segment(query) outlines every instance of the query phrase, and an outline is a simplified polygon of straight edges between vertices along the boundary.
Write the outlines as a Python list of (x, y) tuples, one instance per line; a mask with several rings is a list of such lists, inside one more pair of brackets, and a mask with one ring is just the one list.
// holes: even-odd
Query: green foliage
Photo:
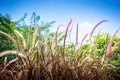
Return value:
[[(1, 13), (0, 16), (0, 31), (3, 31), (11, 35), (13, 35), (13, 32), (15, 28), (15, 22), (12, 22), (9, 14), (5, 14), (4, 17)], [(0, 52), (8, 50), (11, 50), (15, 49), (15, 48), (12, 42), (5, 36), (1, 34), (0, 35)], [(2, 63), (5, 57), (8, 57), (8, 60), (10, 60), (14, 58), (16, 56), (14, 55), (15, 56), (5, 55), (7, 56), (2, 56), (4, 57), (0, 58), (0, 63)]]
[[(105, 54), (105, 44), (106, 38), (106, 34), (101, 34), (99, 38), (98, 37), (97, 47), (96, 51), (97, 49), (97, 54), (100, 56), (104, 54)], [(120, 46), (117, 46), (117, 47), (113, 53), (112, 59), (111, 59), (110, 63), (114, 64), (113, 65), (118, 67), (119, 65), (120, 67), (120, 57), (119, 53), (120, 55), (119, 49), (120, 51)], [(115, 37), (113, 41), (113, 45), (112, 46), (116, 45), (114, 44), (120, 41), (120, 38), (116, 37)], [(112, 36), (108, 36), (108, 43), (109, 41), (111, 37)]]
[(102, 33), (101, 35), (100, 33), (98, 40), (97, 37), (98, 36), (94, 36), (94, 40), (95, 42), (97, 39), (96, 47), (96, 54), (100, 56), (102, 56), (105, 52), (105, 47), (106, 43), (104, 42), (106, 42), (106, 38), (107, 34), (106, 33)]
[(73, 43), (66, 45), (65, 50), (65, 52), (69, 55), (73, 55), (75, 50), (75, 44)]
[[(8, 14), (4, 15), (4, 16), (0, 14), (0, 30), (8, 33), (11, 35), (13, 35), (13, 30), (15, 29), (14, 25), (15, 23), (11, 21), (10, 15)], [(8, 38), (0, 34), (0, 52), (11, 49), (15, 49), (14, 48), (12, 44)]]
[[(114, 52), (111, 63), (116, 66), (119, 67), (120, 65), (120, 44), (118, 47)], [(116, 39), (120, 41), (120, 38), (116, 38)]]
[(120, 53), (114, 53), (114, 55), (113, 55), (111, 63), (117, 67), (119, 67), (120, 65)]
[[(28, 26), (25, 22), (25, 20), (27, 16), (26, 12), (23, 17), (19, 20), (14, 22), (12, 22), (9, 14), (7, 14), (4, 16), (0, 14), (0, 31), (6, 32), (7, 33), (11, 36), (15, 38), (17, 40), (18, 38), (18, 37), (14, 35), (14, 31), (15, 29), (19, 31), (24, 37), (26, 42), (28, 43), (28, 39), (29, 29), (30, 31), (29, 24)], [(0, 35), (0, 52), (7, 51), (5, 50), (10, 50), (17, 49), (17, 50), (21, 48), (19, 47), (15, 47), (11, 41), (12, 40), (10, 40), (5, 36), (1, 34)], [(45, 38), (45, 36), (47, 37), (46, 33), (48, 34), (48, 38), (50, 41), (53, 37), (54, 39), (55, 33), (49, 33), (49, 29), (55, 21), (53, 21), (48, 23), (44, 23), (41, 25), (37, 25), (40, 26), (40, 30), (41, 38), (44, 42)], [(37, 16), (36, 13), (33, 12), (32, 16), (31, 17), (31, 21), (30, 19), (31, 23), (30, 26), (32, 26), (31, 31), (32, 36), (35, 31), (37, 24), (38, 20), (39, 22), (40, 16)], [(2, 63), (5, 57), (7, 57), (9, 61), (10, 60), (15, 58), (15, 56), (5, 55), (7, 56), (2, 56), (4, 57), (0, 58), (0, 63)], [(30, 46), (32, 43), (33, 35), (32, 37), (31, 35), (30, 40), (31, 38), (30, 42)], [(16, 41), (20, 46), (21, 42), (20, 44), (21, 41)], [(36, 37), (38, 38), (38, 34)], [(49, 46), (51, 44), (50, 42)]]
[[(106, 39), (107, 33), (101, 33), (98, 38), (98, 36), (93, 36), (93, 40), (94, 44), (90, 47), (93, 47), (92, 49), (93, 49), (91, 52), (91, 55), (93, 52), (92, 51), (96, 51), (97, 52), (92, 55), (97, 54), (95, 55), (99, 56), (103, 56), (106, 52), (105, 53), (106, 49)], [(108, 62), (115, 66), (117, 67), (120, 66), (120, 44), (119, 44), (113, 53), (112, 59)], [(84, 44), (82, 47), (82, 51), (84, 52), (87, 52), (89, 49), (91, 44), (86, 44), (88, 43)], [(112, 43), (112, 47), (113, 46), (118, 42), (120, 41), (120, 38), (116, 37), (115, 37)], [(111, 40), (109, 39), (113, 36), (108, 36), (108, 42)], [(94, 45), (96, 44), (96, 46)], [(95, 46), (95, 49), (94, 47)]]

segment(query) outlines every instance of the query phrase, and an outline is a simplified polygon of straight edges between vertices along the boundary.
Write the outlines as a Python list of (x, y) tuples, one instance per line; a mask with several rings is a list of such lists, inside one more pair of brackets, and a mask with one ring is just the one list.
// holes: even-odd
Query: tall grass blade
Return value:
[(30, 48), (30, 43), (31, 35), (32, 25), (31, 23), (29, 27), (28, 40), (28, 49), (27, 47), (28, 51), (27, 56), (31, 55), (30, 54), (29, 50)]
[(15, 33), (17, 40), (16, 38), (17, 42), (19, 51), (22, 52), (23, 48), (22, 45), (23, 47), (22, 42), (19, 35), (14, 31), (14, 35)]
[(19, 58), (16, 58), (8, 62), (6, 66), (5, 65), (6, 68), (12, 63), (16, 62), (18, 59)]
[(77, 23), (76, 32), (76, 46), (78, 43), (78, 27), (79, 25)]
[(64, 38), (63, 45), (63, 53), (64, 55), (64, 50), (66, 42), (67, 34), (68, 34), (68, 30), (72, 22), (72, 21), (71, 19), (66, 29)]
[(65, 52), (64, 49), (65, 51), (66, 40), (68, 32), (68, 30), (72, 22), (72, 19), (71, 19), (66, 29), (64, 38), (63, 45), (62, 56), (64, 63), (65, 61), (65, 54), (64, 56)]
[(22, 58), (25, 58), (23, 54), (18, 51), (17, 51), (7, 50), (9, 51), (5, 51), (0, 53), (0, 57), (1, 57), (8, 54), (14, 54)]
[(111, 57), (113, 53), (112, 52), (112, 45), (114, 38), (120, 29), (120, 26), (115, 32), (111, 38), (109, 43), (107, 47), (106, 57), (110, 58)]
[(115, 43), (112, 49), (112, 51), (113, 53), (120, 44), (120, 41), (117, 41), (119, 42)]
[(95, 26), (90, 33), (90, 39), (88, 40), (91, 40), (91, 38), (96, 28), (101, 24), (105, 22), (108, 22), (108, 20), (103, 20), (101, 21), (97, 24)]
[(106, 56), (108, 44), (108, 41), (109, 33), (107, 33), (105, 44), (105, 52), (102, 57), (101, 61), (101, 65), (104, 61)]
[(0, 33), (4, 35), (10, 39), (14, 44), (16, 46), (17, 46), (16, 41), (12, 36), (2, 31), (0, 31)]
[(55, 42), (55, 46), (57, 46), (58, 38), (58, 32), (60, 27), (65, 25), (59, 25), (56, 31)]
[(16, 30), (13, 31), (17, 34), (18, 34), (21, 39), (23, 43), (24, 49), (26, 49), (26, 43), (25, 39), (21, 33)]
[(7, 62), (7, 57), (5, 57), (4, 60), (4, 66), (6, 66)]
[(36, 36), (38, 31), (38, 27), (37, 26), (33, 35), (32, 46), (35, 47)]
[(83, 38), (81, 42), (80, 43), (80, 50), (82, 47), (82, 45), (85, 39), (87, 38), (88, 34), (86, 34)]
[(71, 35), (75, 22), (77, 22), (78, 18), (77, 15), (73, 20), (71, 26), (69, 34), (69, 39), (71, 44)]

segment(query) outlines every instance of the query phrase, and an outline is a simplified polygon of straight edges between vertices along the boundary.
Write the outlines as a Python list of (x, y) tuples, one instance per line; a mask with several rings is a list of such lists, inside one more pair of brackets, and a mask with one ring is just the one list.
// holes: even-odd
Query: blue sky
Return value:
[[(32, 12), (36, 12), (37, 15), (40, 15), (41, 19), (39, 20), (43, 21), (48, 22), (55, 20), (56, 22), (54, 25), (54, 26), (51, 31), (55, 31), (58, 25), (61, 24), (66, 25), (60, 29), (64, 31), (66, 26), (69, 21), (70, 18), (74, 18), (73, 19), (77, 16), (78, 17), (79, 29), (79, 39), (85, 34), (89, 32), (94, 26), (94, 25), (100, 21), (106, 19), (110, 21), (107, 23), (102, 24), (98, 30), (101, 29), (102, 31), (106, 31), (110, 33), (113, 33), (119, 26), (120, 28), (120, 1), (118, 0), (0, 0), (0, 14), (1, 12), (4, 16), (5, 13), (9, 13), (10, 14), (13, 21), (16, 20), (20, 19), (24, 14), (24, 13), (28, 13), (27, 21), (28, 21), (32, 14)], [(72, 37), (75, 37), (75, 26), (73, 29)]]

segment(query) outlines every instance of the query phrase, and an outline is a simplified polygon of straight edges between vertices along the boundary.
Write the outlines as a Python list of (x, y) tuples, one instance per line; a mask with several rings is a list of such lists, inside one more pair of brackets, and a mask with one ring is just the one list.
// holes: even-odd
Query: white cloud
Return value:
[(86, 28), (92, 28), (92, 24), (90, 22), (86, 21), (82, 23), (81, 27)]

